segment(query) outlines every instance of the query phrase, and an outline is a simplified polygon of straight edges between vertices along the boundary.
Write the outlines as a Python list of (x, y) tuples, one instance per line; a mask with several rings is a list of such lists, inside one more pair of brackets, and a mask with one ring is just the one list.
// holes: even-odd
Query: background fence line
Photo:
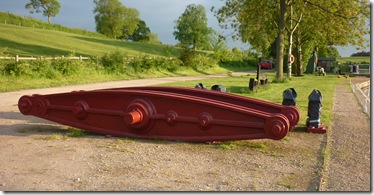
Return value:
[(6, 57), (0, 57), (0, 59), (11, 60), (15, 60), (17, 62), (21, 60), (51, 60), (62, 59), (79, 60), (87, 60), (91, 59), (90, 57), (76, 56), (78, 57), (71, 56), (67, 57), (63, 56), (53, 57), (42, 57), (44, 56), (36, 57), (32, 57), (34, 56), (28, 57), (21, 57), (18, 55), (16, 55), (13, 57), (4, 56)]
[[(32, 56), (28, 57), (22, 57), (18, 55), (13, 56), (15, 57), (9, 56), (0, 56), (0, 59), (9, 60), (14, 60), (17, 62), (19, 62), (21, 60), (54, 60), (61, 59), (80, 60), (87, 60), (94, 59), (97, 61), (99, 58), (99, 56), (96, 56), (96, 58), (85, 57), (81, 56), (82, 55), (76, 57), (72, 56), (66, 57), (62, 55), (63, 56), (51, 57), (42, 57), (44, 56), (36, 57)], [(136, 59), (136, 57), (132, 57), (130, 56), (125, 58), (126, 61), (130, 61)], [(163, 59), (170, 60), (174, 59), (176, 58), (170, 57), (162, 57)], [(146, 59), (155, 59), (158, 57), (146, 57)]]

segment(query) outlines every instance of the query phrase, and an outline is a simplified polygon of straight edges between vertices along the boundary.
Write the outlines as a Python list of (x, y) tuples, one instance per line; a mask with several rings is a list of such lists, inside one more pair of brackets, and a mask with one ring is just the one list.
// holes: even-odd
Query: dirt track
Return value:
[[(21, 95), (38, 93), (43, 94), (70, 91), (81, 89), (85, 90), (114, 87), (139, 86), (145, 83), (154, 84), (149, 80), (141, 80), (66, 87), (21, 91), (1, 94), (0, 111), (0, 148), (1, 153), (0, 190), (5, 191), (75, 191), (79, 190), (90, 191), (238, 191), (316, 191), (320, 183), (320, 172), (322, 168), (322, 160), (320, 155), (322, 151), (324, 135), (312, 134), (297, 130), (291, 133), (288, 138), (280, 141), (266, 140), (255, 140), (249, 141), (259, 145), (265, 144), (268, 148), (251, 147), (229, 150), (222, 149), (216, 144), (196, 144), (150, 140), (142, 140), (108, 137), (102, 135), (90, 134), (84, 137), (74, 138), (60, 135), (66, 135), (66, 127), (33, 117), (21, 115), (17, 107), (17, 101)], [(167, 78), (156, 81), (160, 83), (173, 81), (179, 78)], [(367, 178), (367, 164), (363, 165), (362, 169), (363, 178)], [(328, 175), (329, 185), (334, 178)], [(368, 190), (365, 182), (361, 190)], [(327, 170), (333, 170), (332, 166)]]

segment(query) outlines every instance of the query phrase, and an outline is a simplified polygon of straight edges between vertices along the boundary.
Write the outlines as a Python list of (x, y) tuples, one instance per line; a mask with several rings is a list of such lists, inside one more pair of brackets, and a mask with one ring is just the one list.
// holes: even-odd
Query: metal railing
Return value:
[(363, 111), (368, 114), (369, 118), (370, 116), (370, 80), (365, 82), (356, 84), (352, 84), (351, 80), (350, 83), (352, 87), (352, 89), (356, 96), (359, 102), (363, 108)]

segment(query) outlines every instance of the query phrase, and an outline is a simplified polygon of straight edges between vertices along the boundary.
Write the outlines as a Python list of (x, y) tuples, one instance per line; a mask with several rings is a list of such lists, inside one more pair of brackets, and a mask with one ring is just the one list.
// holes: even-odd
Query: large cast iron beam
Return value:
[(30, 115), (89, 131), (107, 135), (154, 139), (177, 140), (191, 142), (202, 142), (257, 139), (267, 138), (277, 140), (284, 138), (287, 134), (290, 127), (289, 121), (283, 114), (265, 112), (226, 102), (202, 97), (176, 93), (149, 90), (121, 89), (108, 89), (104, 90), (82, 91), (45, 95), (27, 95), (20, 97), (18, 105), (21, 114)]
[(300, 117), (300, 113), (298, 109), (294, 106), (286, 106), (262, 100), (257, 99), (228, 93), (224, 93), (212, 90), (204, 90), (192, 88), (176, 87), (151, 86), (145, 86), (143, 87), (117, 88), (111, 89), (109, 90), (120, 90), (124, 89), (129, 90), (127, 89), (138, 90), (147, 90), (167, 92), (182, 94), (201, 97), (214, 100), (225, 102), (257, 110), (264, 112), (273, 113), (278, 113), (282, 114), (288, 118), (290, 125), (290, 130), (298, 124)]

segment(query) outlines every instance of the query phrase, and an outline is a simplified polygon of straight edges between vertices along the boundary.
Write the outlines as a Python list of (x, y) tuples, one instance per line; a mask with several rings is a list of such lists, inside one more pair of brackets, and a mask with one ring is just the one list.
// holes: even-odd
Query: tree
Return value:
[(287, 14), (286, 9), (286, 1), (284, 0), (277, 1), (267, 0), (262, 1), (254, 0), (226, 0), (225, 6), (221, 7), (215, 14), (221, 27), (226, 28), (232, 28), (236, 34), (232, 35), (234, 39), (241, 39), (242, 42), (249, 42), (252, 48), (263, 54), (268, 54), (268, 51), (273, 42), (276, 40), (276, 61), (277, 77), (283, 75), (283, 62), (284, 42), (286, 23), (286, 18)]
[(159, 34), (154, 33), (150, 33), (149, 38), (149, 43), (161, 44), (163, 43), (159, 40), (158, 35)]
[(124, 21), (122, 29), (123, 33), (122, 37), (126, 38), (130, 36), (135, 32), (138, 27), (140, 21), (139, 11), (133, 8), (129, 8), (123, 7), (123, 19)]
[[(276, 57), (277, 79), (283, 80), (283, 67), (284, 49), (287, 42), (287, 25), (292, 21), (298, 21), (293, 17), (289, 17), (291, 13), (290, 10), (291, 6), (298, 5), (298, 13), (294, 16), (300, 16), (302, 10), (303, 16), (301, 22), (305, 20), (309, 22), (304, 22), (304, 28), (299, 27), (300, 31), (295, 31), (299, 36), (295, 42), (301, 43), (298, 47), (302, 45), (303, 35), (308, 38), (307, 42), (316, 44), (339, 45), (353, 44), (354, 45), (363, 45), (364, 41), (363, 35), (367, 33), (366, 26), (367, 19), (370, 15), (370, 8), (368, 0), (330, 0), (326, 1), (312, 0), (282, 0), (278, 1), (268, 0), (261, 1), (253, 0), (227, 0), (225, 6), (216, 11), (215, 14), (221, 25), (226, 28), (230, 26), (236, 30), (236, 36), (241, 37), (243, 42), (248, 42), (255, 48), (261, 50), (267, 49), (272, 41), (277, 40), (277, 53)], [(305, 29), (311, 29), (311, 32), (305, 32)]]
[(368, 33), (366, 22), (369, 15), (370, 8), (368, 2), (369, 1), (332, 1), (318, 2), (306, 1), (298, 4), (298, 12), (302, 11), (304, 16), (296, 33), (296, 42), (295, 40), (297, 54), (296, 59), (301, 58), (301, 54), (306, 56), (305, 60), (296, 60), (296, 74), (301, 76), (303, 68), (302, 63), (308, 60), (312, 53), (313, 48), (318, 46), (320, 53), (326, 50), (323, 48), (329, 48), (329, 51), (325, 54), (323, 56), (327, 55), (333, 57), (340, 56), (334, 47), (335, 46), (340, 45), (344, 46), (348, 44), (352, 44), (360, 47), (364, 47), (365, 40), (364, 35)]
[(138, 24), (139, 20), (139, 13), (136, 9), (132, 8), (128, 8), (122, 5), (122, 3), (118, 0), (93, 0), (96, 6), (94, 9), (96, 25), (96, 31), (105, 35), (109, 37), (117, 39), (118, 38), (122, 38), (127, 37), (132, 34), (135, 30)]
[(207, 19), (205, 9), (202, 5), (191, 4), (187, 6), (187, 7), (183, 14), (179, 17), (177, 21), (175, 21), (176, 25), (174, 28), (175, 30), (173, 34), (176, 40), (179, 40), (181, 44), (185, 47), (190, 47), (194, 50), (197, 48), (209, 47), (210, 39), (210, 34), (214, 31), (207, 26)]
[(338, 50), (333, 46), (323, 46), (318, 49), (318, 56), (321, 57), (340, 57)]
[(132, 35), (128, 37), (128, 39), (134, 41), (149, 42), (150, 40), (150, 36), (151, 32), (149, 28), (147, 27), (146, 23), (142, 20), (140, 20), (136, 29)]
[(51, 17), (55, 17), (59, 12), (60, 6), (60, 4), (58, 0), (30, 0), (30, 2), (25, 5), (25, 9), (29, 9), (31, 14), (35, 13), (39, 13), (43, 12), (43, 15), (48, 17), (48, 23), (51, 23), (50, 19)]

